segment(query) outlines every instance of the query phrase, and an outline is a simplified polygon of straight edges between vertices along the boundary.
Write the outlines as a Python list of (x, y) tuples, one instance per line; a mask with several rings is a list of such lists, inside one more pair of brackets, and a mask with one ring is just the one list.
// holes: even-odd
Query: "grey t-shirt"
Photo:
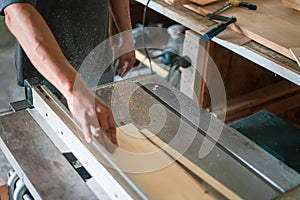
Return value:
[[(95, 47), (108, 38), (108, 16), (109, 0), (90, 0), (86, 1), (78, 0), (0, 0), (0, 11), (3, 16), (3, 9), (12, 3), (29, 3), (36, 7), (43, 17), (53, 33), (58, 43), (64, 54), (74, 68), (78, 71), (86, 57), (90, 54)], [(16, 55), (16, 64), (18, 76), (18, 85), (23, 85), (24, 79), (35, 77), (42, 77), (34, 68), (19, 44), (17, 44)], [(108, 61), (111, 57), (110, 49), (108, 44), (104, 45), (107, 49), (99, 52), (107, 55), (98, 55), (97, 62), (102, 59), (106, 59), (102, 65), (107, 65)], [(113, 74), (108, 75), (111, 76), (107, 82), (113, 80)], [(101, 63), (89, 63), (92, 65), (101, 65)], [(108, 73), (112, 73), (112, 69), (107, 69)], [(105, 68), (109, 66), (101, 66)]]

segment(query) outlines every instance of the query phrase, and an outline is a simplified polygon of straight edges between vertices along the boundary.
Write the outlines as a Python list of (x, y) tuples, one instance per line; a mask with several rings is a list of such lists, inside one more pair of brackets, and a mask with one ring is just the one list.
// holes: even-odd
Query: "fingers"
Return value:
[(129, 70), (128, 67), (128, 62), (120, 59), (119, 64), (117, 70), (117, 74), (122, 77), (124, 77)]
[(94, 128), (96, 127), (90, 126), (91, 134), (96, 137), (100, 136), (101, 132), (101, 131), (100, 127)]
[(84, 140), (88, 143), (92, 143), (93, 136), (104, 146), (107, 148), (107, 144), (111, 144), (113, 146), (117, 145), (116, 138), (116, 127), (114, 121), (112, 112), (110, 108), (98, 97), (82, 83), (82, 84), (76, 87), (76, 92), (73, 92), (72, 95), (68, 96), (67, 100), (69, 108), (74, 118), (74, 122), (80, 126), (83, 134), (79, 134), (80, 139)]
[(100, 125), (100, 126), (104, 133), (105, 133), (109, 136), (108, 137), (109, 140), (110, 138), (109, 134), (106, 133), (109, 133), (110, 132), (110, 128), (108, 122), (108, 118), (107, 113), (103, 113), (105, 112), (98, 114), (98, 118)]
[(116, 131), (116, 127), (112, 112), (110, 108), (97, 108), (98, 117), (100, 125), (107, 139), (109, 139), (109, 141), (115, 145), (117, 145)]
[(115, 122), (113, 117), (109, 117), (108, 120), (110, 128), (111, 139), (112, 143), (118, 146), (117, 136), (116, 131), (116, 127)]
[(121, 56), (120, 56), (119, 60), (119, 64), (117, 70), (117, 74), (122, 77), (124, 77), (131, 69), (134, 66), (135, 62), (135, 54), (134, 52), (130, 52), (126, 54), (125, 54)]
[(85, 139), (87, 143), (91, 143), (92, 141), (92, 136), (111, 153), (114, 152), (117, 146), (116, 126), (115, 123), (111, 109), (107, 106), (100, 100), (96, 101), (96, 109), (91, 111), (87, 112), (85, 119), (85, 124), (82, 124), (82, 129), (84, 133)]
[(98, 137), (100, 134), (101, 129), (100, 131), (99, 123), (98, 123), (96, 118), (95, 117), (96, 112), (93, 110), (89, 110), (85, 115), (84, 120), (84, 124), (83, 122), (82, 127), (85, 139), (87, 143), (91, 143), (92, 139), (92, 135), (96, 137)]
[(92, 141), (92, 136), (89, 125), (87, 124), (83, 125), (82, 126), (82, 127), (84, 134), (85, 139), (87, 143), (91, 143)]

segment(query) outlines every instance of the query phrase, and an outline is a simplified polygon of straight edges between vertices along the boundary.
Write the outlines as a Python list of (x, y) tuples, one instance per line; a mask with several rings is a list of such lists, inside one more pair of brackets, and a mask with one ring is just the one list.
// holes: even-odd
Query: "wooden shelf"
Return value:
[[(168, 70), (167, 70), (165, 65), (160, 62), (160, 61), (156, 59), (152, 59), (151, 62), (153, 72), (154, 72), (164, 78), (168, 76)], [(150, 65), (149, 60), (143, 52), (139, 50), (137, 50), (135, 51), (136, 55), (136, 59), (138, 60), (146, 66), (149, 67)]]
[[(215, 37), (211, 40), (231, 51), (236, 53), (242, 56), (268, 70), (298, 85), (300, 85), (300, 69), (296, 62), (269, 48), (258, 42), (252, 40), (252, 41), (243, 45), (237, 45), (230, 42), (223, 38)], [(152, 0), (149, 4), (149, 8), (157, 12), (162, 15), (167, 17), (177, 22), (194, 31), (199, 34), (201, 34), (203, 30), (213, 27), (216, 23), (189, 9), (183, 6), (172, 6), (168, 4), (161, 0)], [(138, 2), (145, 5), (148, 0), (135, 0)], [(293, 20), (293, 23), (299, 23), (298, 21)], [(226, 32), (234, 32), (230, 30), (226, 30)], [(298, 13), (294, 14), (298, 17)], [(272, 0), (268, 0), (268, 4), (269, 2)], [(274, 7), (272, 5), (270, 9)], [(281, 28), (279, 27), (276, 25), (277, 28)], [(276, 5), (279, 3), (277, 1)], [(249, 11), (246, 10), (248, 14)], [(285, 61), (288, 59), (288, 62)]]
[[(233, 98), (228, 101), (226, 121), (231, 122), (237, 119), (239, 119), (257, 112), (264, 109), (268, 110), (275, 114), (281, 114), (292, 109), (294, 109), (300, 106), (300, 87), (297, 86), (289, 82), (285, 81), (281, 81), (271, 85), (261, 88), (249, 93)], [(218, 116), (219, 115), (218, 111), (214, 113)]]

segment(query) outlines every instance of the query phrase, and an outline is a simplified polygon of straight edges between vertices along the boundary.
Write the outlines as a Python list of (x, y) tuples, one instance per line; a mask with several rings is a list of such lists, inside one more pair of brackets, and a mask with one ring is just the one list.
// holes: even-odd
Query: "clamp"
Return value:
[(203, 35), (203, 38), (206, 42), (213, 38), (213, 37), (217, 35), (224, 30), (225, 30), (228, 25), (237, 21), (236, 17), (231, 17), (231, 18), (223, 16), (217, 15), (232, 7), (244, 7), (249, 9), (250, 10), (256, 10), (257, 8), (257, 6), (256, 5), (245, 2), (242, 2), (238, 0), (229, 0), (229, 2), (224, 6), (212, 13), (207, 14), (205, 17), (209, 19), (222, 21), (226, 23), (224, 23), (220, 24), (207, 32)]
[(207, 32), (202, 36), (203, 38), (206, 42), (213, 38), (213, 37), (217, 35), (224, 30), (225, 30), (228, 25), (237, 21), (236, 17), (232, 16), (231, 18), (214, 14), (207, 14), (206, 17), (210, 19), (222, 21), (224, 21), (225, 22), (218, 25), (212, 29)]

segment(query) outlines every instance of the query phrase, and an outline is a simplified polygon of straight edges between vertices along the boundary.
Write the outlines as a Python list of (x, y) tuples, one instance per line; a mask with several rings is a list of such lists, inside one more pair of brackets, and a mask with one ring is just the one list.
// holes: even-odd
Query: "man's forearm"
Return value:
[(32, 5), (24, 3), (17, 3), (9, 6), (4, 10), (6, 22), (8, 28), (16, 38), (32, 63), (40, 73), (65, 95), (67, 95), (73, 91), (73, 84), (77, 74), (76, 72), (66, 59), (59, 47), (52, 33), (42, 17)]
[[(134, 46), (132, 33), (131, 29), (132, 29), (130, 13), (130, 7), (129, 0), (111, 0), (111, 7), (115, 18), (115, 22), (120, 30), (118, 30), (122, 33), (121, 36), (122, 40), (121, 44), (118, 44), (119, 48), (117, 49), (118, 53), (119, 56), (123, 55), (129, 52), (134, 50)], [(135, 58), (131, 58), (135, 61)], [(130, 63), (133, 64), (135, 63)]]
[[(7, 26), (19, 42), (32, 63), (40, 73), (58, 89), (66, 98), (68, 103), (68, 107), (74, 117), (74, 121), (78, 124), (82, 131), (87, 142), (92, 142), (92, 136), (97, 137), (99, 141), (106, 144), (105, 140), (109, 139), (113, 144), (117, 144), (116, 131), (116, 127), (111, 109), (99, 98), (92, 92), (78, 75), (63, 54), (56, 41), (51, 31), (42, 17), (36, 9), (32, 5), (24, 3), (14, 3), (4, 9)], [(98, 136), (105, 134), (106, 137), (98, 137)], [(75, 81), (76, 79), (76, 87), (74, 87)], [(107, 144), (105, 148), (109, 148)]]
[(131, 30), (131, 22), (130, 11), (129, 0), (110, 0), (111, 4), (111, 7), (116, 20), (117, 25), (120, 29), (120, 31), (124, 31)]

